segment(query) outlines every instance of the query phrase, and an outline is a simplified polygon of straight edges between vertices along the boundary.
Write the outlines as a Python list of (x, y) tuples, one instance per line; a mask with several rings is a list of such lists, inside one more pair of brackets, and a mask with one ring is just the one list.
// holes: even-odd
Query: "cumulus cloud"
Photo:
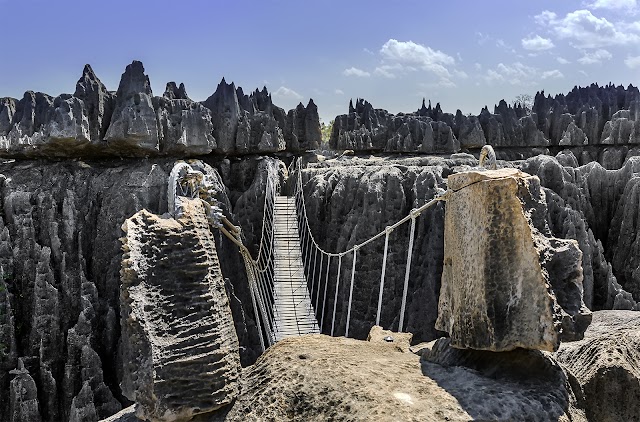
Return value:
[(524, 49), (532, 51), (541, 51), (548, 50), (554, 47), (553, 43), (550, 39), (544, 38), (539, 35), (535, 35), (534, 37), (525, 38), (521, 40), (522, 46)]
[(640, 56), (629, 56), (625, 59), (624, 63), (625, 61), (626, 66), (632, 69), (640, 68)]
[(344, 92), (340, 89), (335, 89), (334, 93), (337, 95), (344, 95)]
[(343, 71), (343, 75), (347, 76), (364, 77), (369, 77), (370, 73), (368, 72), (355, 67), (351, 67), (351, 68), (346, 69)]
[(554, 12), (544, 11), (534, 18), (537, 23), (548, 29), (551, 33), (555, 34), (558, 38), (567, 40), (574, 46), (580, 48), (600, 48), (608, 46), (636, 44), (640, 44), (640, 33), (632, 30), (620, 30), (626, 25), (623, 23), (613, 23), (603, 17), (601, 18), (594, 15), (588, 10), (577, 10), (567, 14), (565, 17), (561, 18)]
[(419, 68), (433, 73), (442, 78), (450, 78), (450, 72), (447, 67), (455, 65), (455, 59), (451, 56), (439, 50), (435, 50), (427, 46), (409, 41), (404, 42), (393, 39), (389, 39), (382, 47), (380, 51), (383, 60), (405, 67), (412, 68)]
[(281, 85), (273, 94), (273, 96), (280, 98), (287, 99), (291, 99), (298, 100), (304, 98), (299, 94), (295, 91), (289, 88), (282, 86)]
[(556, 59), (558, 63), (559, 63), (564, 65), (572, 63), (570, 61), (562, 57), (558, 56)]
[(596, 0), (588, 4), (588, 7), (594, 9), (598, 9), (631, 10), (637, 7), (637, 0)]
[(540, 69), (530, 66), (528, 66), (520, 62), (516, 62), (510, 65), (508, 65), (500, 62), (496, 68), (487, 70), (484, 79), (489, 83), (507, 83), (513, 85), (525, 86), (534, 84), (538, 78), (547, 79), (558, 78), (562, 78), (565, 76), (558, 70), (541, 71)]
[(394, 71), (397, 70), (401, 70), (397, 66), (384, 65), (377, 67), (374, 71), (375, 75), (382, 76), (387, 78), (392, 79), (396, 77)]
[(565, 76), (558, 70), (556, 69), (548, 71), (544, 71), (541, 76), (542, 79), (557, 79), (562, 78)]
[(578, 61), (581, 64), (586, 65), (595, 64), (599, 64), (612, 58), (612, 54), (608, 51), (604, 49), (597, 49), (599, 50), (584, 52), (583, 57), (579, 58)]

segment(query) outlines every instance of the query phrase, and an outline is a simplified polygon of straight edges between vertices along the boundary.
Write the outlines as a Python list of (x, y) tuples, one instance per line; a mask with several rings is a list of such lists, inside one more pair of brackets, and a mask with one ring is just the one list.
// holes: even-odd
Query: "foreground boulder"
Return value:
[(577, 342), (562, 344), (556, 355), (556, 359), (576, 377), (584, 393), (586, 414), (589, 420), (607, 422), (612, 421), (640, 421), (640, 313), (631, 311), (594, 311), (592, 324), (585, 333), (584, 339)]
[(184, 213), (178, 220), (159, 217), (144, 210), (139, 212), (125, 222), (124, 254), (122, 266), (121, 306), (123, 380), (121, 384), (123, 394), (138, 404), (136, 413), (139, 417), (156, 421), (186, 420), (195, 415), (211, 411), (228, 404), (236, 397), (238, 390), (237, 380), (240, 369), (237, 339), (215, 247), (203, 207), (199, 201), (186, 200), (182, 202)]
[(551, 351), (557, 350), (561, 340), (579, 340), (590, 321), (590, 314), (582, 299), (582, 254), (576, 241), (551, 237), (546, 221), (546, 203), (539, 179), (514, 169), (504, 169), (493, 171), (471, 171), (448, 176), (448, 188), (453, 192), (447, 200), (445, 219), (444, 262), (436, 328), (449, 333), (453, 347), (500, 351), (508, 351), (516, 348), (537, 349)]
[[(421, 346), (413, 346), (421, 356), (422, 372), (459, 400), (460, 405), (472, 415), (474, 419), (490, 421), (513, 421), (517, 420), (546, 421), (585, 421), (582, 397), (579, 390), (575, 392), (573, 386), (578, 386), (573, 376), (561, 367), (549, 353), (533, 350), (518, 349), (508, 352), (496, 352), (467, 349), (462, 350), (451, 347), (451, 341), (447, 338), (440, 338)], [(487, 398), (487, 392), (498, 391), (500, 392)]]

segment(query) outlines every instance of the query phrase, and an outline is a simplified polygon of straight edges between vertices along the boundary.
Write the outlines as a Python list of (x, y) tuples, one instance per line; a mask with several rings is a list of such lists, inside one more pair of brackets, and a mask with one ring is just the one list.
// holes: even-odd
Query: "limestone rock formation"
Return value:
[(584, 414), (562, 370), (553, 360), (539, 352), (524, 352), (530, 360), (526, 379), (518, 366), (517, 357), (472, 366), (469, 362), (452, 365), (422, 361), (413, 353), (402, 353), (391, 343), (377, 343), (316, 335), (282, 340), (272, 347), (243, 376), (241, 394), (229, 413), (211, 416), (209, 420), (263, 420), (372, 420), (381, 421), (414, 420), (418, 421), (523, 420), (585, 421)]
[(99, 144), (105, 135), (115, 106), (115, 94), (109, 92), (102, 82), (98, 79), (90, 65), (85, 65), (82, 76), (77, 83), (74, 96), (83, 102), (86, 109), (87, 121), (88, 119), (90, 136), (91, 142)]
[[(421, 113), (393, 115), (382, 109), (374, 109), (370, 103), (362, 99), (358, 99), (355, 106), (350, 103), (348, 115), (337, 116), (334, 122), (330, 143), (333, 148), (340, 149), (350, 149), (361, 151), (418, 152), (425, 153), (450, 153), (459, 151), (460, 145), (450, 126)], [(473, 128), (467, 129), (472, 137), (477, 137), (473, 132)]]
[(126, 69), (122, 76), (116, 95), (115, 106), (111, 121), (105, 135), (105, 140), (119, 150), (125, 151), (129, 149), (147, 151), (154, 153), (159, 151), (159, 144), (158, 127), (152, 102), (152, 93), (149, 78), (144, 73), (144, 68), (141, 62), (133, 61)]
[(553, 97), (542, 92), (537, 93), (531, 111), (519, 104), (512, 106), (502, 99), (491, 112), (485, 106), (477, 116), (464, 114), (459, 110), (454, 114), (443, 112), (439, 104), (433, 107), (424, 103), (416, 112), (393, 115), (382, 109), (375, 109), (366, 100), (358, 99), (355, 106), (350, 101), (348, 113), (336, 117), (330, 143), (333, 148), (366, 152), (379, 151), (402, 153), (449, 153), (464, 150), (477, 150), (486, 144), (492, 145), (500, 159), (514, 160), (525, 159), (541, 154), (557, 154), (561, 147), (571, 151), (582, 165), (596, 160), (609, 169), (619, 169), (626, 158), (637, 155), (637, 146), (640, 141), (640, 91), (631, 84), (627, 87), (593, 84), (587, 87), (576, 87), (566, 95), (560, 94)]
[(637, 420), (639, 416), (638, 404), (640, 400), (640, 313), (628, 311), (594, 311), (592, 325), (587, 329), (583, 340), (577, 342), (562, 344), (555, 356), (559, 363), (575, 376), (584, 394), (586, 416), (591, 421), (628, 421)]
[(633, 195), (636, 174), (640, 171), (640, 160), (632, 156), (620, 170), (610, 171), (595, 163), (575, 168), (571, 167), (564, 167), (552, 157), (539, 156), (526, 160), (521, 166), (522, 171), (539, 176), (542, 185), (547, 189), (546, 194), (548, 209), (548, 224), (554, 236), (564, 238), (572, 238), (578, 241), (583, 254), (584, 285), (584, 302), (591, 309), (640, 309), (637, 303), (638, 297), (633, 298), (629, 291), (637, 292), (638, 281), (626, 275), (633, 273), (634, 263), (631, 246), (635, 238), (633, 230), (622, 230), (622, 224), (631, 224), (635, 210)]
[(265, 87), (262, 91), (257, 90), (246, 96), (241, 88), (236, 88), (234, 83), (229, 84), (223, 78), (213, 95), (202, 103), (206, 107), (212, 111), (213, 117), (214, 133), (218, 143), (216, 152), (222, 154), (240, 154), (274, 152), (287, 150), (296, 151), (316, 148), (319, 144), (321, 136), (318, 111), (315, 104), (311, 99), (307, 107), (300, 105), (295, 109), (286, 114), (284, 110), (274, 105), (271, 96)]
[(301, 102), (295, 109), (290, 110), (287, 115), (287, 126), (285, 132), (285, 139), (287, 143), (287, 150), (292, 151), (300, 151), (316, 149), (320, 146), (322, 136), (319, 118), (318, 109), (312, 99), (305, 108)]
[(537, 178), (512, 169), (490, 171), (471, 171), (448, 176), (448, 189), (453, 192), (447, 199), (445, 218), (444, 263), (436, 328), (449, 333), (453, 347), (498, 351), (507, 351), (519, 348), (555, 351), (562, 340), (578, 340), (590, 322), (590, 313), (582, 301), (582, 254), (576, 241), (546, 237), (549, 233), (546, 224), (546, 203)]
[(172, 154), (193, 154), (198, 155), (209, 154), (216, 146), (216, 140), (213, 135), (213, 127), (211, 111), (200, 103), (192, 101), (187, 94), (183, 83), (177, 88), (174, 82), (169, 82), (163, 97), (153, 97), (153, 104), (159, 125), (159, 133), (161, 141), (160, 150)]
[[(173, 159), (152, 159), (148, 160), (52, 161), (18, 160), (14, 162), (0, 162), (0, 195), (1, 199), (0, 240), (0, 421), (9, 422), (11, 370), (18, 368), (18, 358), (22, 359), (37, 387), (36, 404), (44, 421), (69, 421), (74, 399), (85, 389), (83, 396), (75, 400), (77, 410), (89, 409), (86, 389), (90, 388), (97, 419), (104, 418), (131, 404), (122, 394), (119, 384), (122, 377), (118, 355), (118, 344), (121, 338), (119, 316), (119, 292), (122, 252), (119, 240), (123, 222), (142, 208), (159, 215), (167, 211), (167, 177), (174, 163)], [(235, 245), (218, 233), (213, 233), (225, 278), (224, 284), (231, 302), (243, 366), (256, 360), (260, 347), (242, 262)], [(227, 216), (236, 223), (225, 187), (221, 186), (219, 199)], [(234, 189), (234, 204), (247, 187), (238, 182), (228, 185)], [(250, 171), (246, 176), (249, 186), (256, 174)]]
[(24, 365), (22, 359), (18, 359), (18, 368), (10, 371), (10, 375), (14, 377), (11, 382), (10, 387), (10, 404), (8, 418), (11, 422), (39, 422), (42, 420), (38, 405), (37, 390), (34, 380)]
[[(561, 367), (549, 353), (533, 350), (518, 349), (508, 352), (495, 352), (466, 349), (462, 350), (452, 347), (450, 338), (440, 338), (429, 343), (422, 345), (419, 351), (423, 373), (434, 380), (454, 396), (458, 397), (462, 406), (466, 408), (488, 401), (486, 408), (477, 410), (472, 416), (480, 420), (559, 420), (586, 421), (584, 411), (585, 401), (575, 379), (571, 373)], [(490, 399), (482, 398), (486, 391), (491, 389), (488, 379), (501, 384), (500, 391), (508, 390), (511, 400), (500, 394)]]
[(321, 135), (318, 110), (312, 99), (305, 108), (302, 104), (287, 113), (274, 104), (266, 88), (245, 95), (242, 89), (222, 80), (214, 94), (203, 102), (192, 101), (188, 96), (184, 84), (168, 83), (164, 95), (154, 98), (148, 77), (141, 62), (133, 60), (122, 75), (117, 92), (110, 92), (98, 78), (90, 66), (86, 65), (73, 95), (63, 94), (54, 98), (43, 93), (27, 91), (21, 100), (0, 97), (0, 157), (81, 157), (85, 158), (158, 156), (175, 155), (190, 156), (211, 154), (233, 155), (285, 151), (302, 151), (317, 148), (321, 140)]
[(143, 210), (126, 221), (123, 226), (126, 236), (123, 242), (124, 253), (122, 265), (121, 304), (122, 338), (123, 380), (121, 384), (124, 395), (139, 404), (138, 416), (155, 420), (184, 420), (198, 414), (212, 411), (231, 403), (238, 393), (238, 379), (240, 366), (237, 339), (215, 248), (204, 209), (199, 200), (184, 200), (183, 215), (177, 220), (162, 218)]

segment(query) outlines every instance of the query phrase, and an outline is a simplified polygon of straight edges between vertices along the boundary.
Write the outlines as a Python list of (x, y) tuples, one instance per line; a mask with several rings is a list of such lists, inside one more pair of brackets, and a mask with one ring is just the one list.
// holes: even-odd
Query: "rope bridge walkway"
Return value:
[[(441, 194), (418, 208), (413, 209), (408, 215), (372, 237), (342, 252), (334, 253), (323, 250), (318, 244), (312, 233), (307, 215), (303, 189), (301, 159), (297, 160), (295, 168), (295, 188), (293, 197), (278, 196), (279, 184), (278, 170), (275, 161), (268, 162), (263, 211), (262, 229), (257, 257), (254, 259), (242, 240), (240, 229), (228, 221), (212, 203), (209, 193), (211, 181), (199, 169), (194, 170), (186, 163), (176, 164), (170, 176), (169, 189), (174, 194), (169, 196), (169, 209), (179, 213), (179, 196), (200, 197), (208, 208), (210, 224), (221, 231), (238, 246), (242, 255), (249, 283), (253, 309), (263, 349), (286, 337), (320, 332), (326, 321), (331, 320), (330, 336), (336, 335), (336, 319), (339, 287), (343, 272), (349, 272), (349, 293), (344, 337), (349, 336), (358, 250), (384, 238), (384, 250), (380, 273), (380, 285), (377, 306), (376, 325), (380, 325), (390, 234), (406, 223), (410, 224), (407, 255), (398, 330), (403, 332), (415, 236), (416, 218), (438, 202), (446, 199), (447, 193)], [(329, 310), (326, 301), (333, 294), (333, 307)], [(330, 269), (337, 266), (337, 270), (332, 273)], [(336, 287), (329, 292), (330, 284)]]
[(274, 300), (276, 336), (275, 340), (278, 341), (285, 337), (313, 333), (319, 333), (318, 323), (314, 314), (307, 286), (300, 244), (295, 202), (294, 198), (290, 197), (276, 196), (275, 201), (274, 226), (274, 251), (275, 255), (274, 270)]

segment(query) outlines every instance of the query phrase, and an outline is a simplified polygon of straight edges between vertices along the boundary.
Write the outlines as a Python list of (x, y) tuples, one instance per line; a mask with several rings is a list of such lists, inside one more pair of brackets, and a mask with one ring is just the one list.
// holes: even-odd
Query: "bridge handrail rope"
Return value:
[[(405, 314), (415, 235), (416, 219), (423, 213), (438, 202), (446, 200), (449, 195), (449, 191), (439, 194), (434, 198), (419, 207), (412, 209), (408, 215), (366, 240), (342, 252), (329, 252), (320, 247), (313, 234), (309, 223), (303, 189), (302, 172), (302, 159), (298, 158), (293, 169), (297, 174), (294, 188), (299, 222), (299, 227), (303, 241), (302, 243), (305, 268), (307, 275), (312, 278), (308, 282), (312, 299), (316, 285), (317, 253), (321, 255), (315, 306), (316, 316), (320, 315), (320, 329), (323, 330), (330, 265), (332, 257), (338, 257), (338, 268), (337, 272), (330, 335), (335, 335), (336, 316), (342, 258), (352, 252), (353, 254), (345, 328), (345, 338), (349, 335), (357, 257), (357, 250), (385, 236), (385, 242), (376, 316), (376, 325), (380, 325), (380, 318), (383, 299), (383, 293), (389, 244), (389, 236), (397, 228), (410, 221), (411, 223), (406, 265), (401, 306), (399, 318), (398, 331), (403, 331)], [(320, 282), (322, 281), (323, 261), (325, 255), (327, 259), (324, 292), (322, 304), (318, 304), (320, 293)]]
[[(273, 305), (273, 276), (274, 252), (273, 247), (274, 235), (273, 214), (274, 216), (275, 199), (279, 182), (277, 166), (272, 162), (268, 162), (264, 196), (261, 235), (258, 252), (254, 260), (249, 250), (243, 243), (240, 228), (232, 224), (226, 217), (222, 216), (221, 220), (223, 224), (220, 229), (224, 235), (234, 242), (239, 249), (244, 261), (246, 274), (249, 280), (251, 298), (260, 339), (261, 346), (263, 350), (275, 342), (275, 332), (279, 329), (276, 325), (275, 311)], [(262, 334), (263, 327), (266, 334), (266, 344)]]

